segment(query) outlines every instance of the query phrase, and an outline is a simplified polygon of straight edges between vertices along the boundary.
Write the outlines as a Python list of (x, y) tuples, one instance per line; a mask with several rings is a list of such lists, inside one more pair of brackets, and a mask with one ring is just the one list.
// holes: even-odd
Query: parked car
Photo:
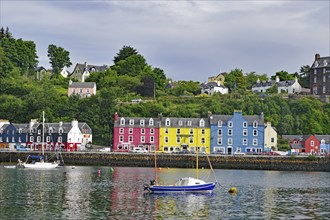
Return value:
[(234, 152), (234, 155), (245, 155), (245, 153), (243, 152)]
[(110, 152), (111, 150), (111, 148), (103, 148), (98, 151), (102, 152)]
[(133, 148), (132, 152), (135, 153), (147, 153), (149, 152), (145, 149), (140, 147), (135, 147), (137, 148)]
[(28, 151), (28, 148), (27, 148), (23, 146), (16, 146), (16, 150), (19, 151)]

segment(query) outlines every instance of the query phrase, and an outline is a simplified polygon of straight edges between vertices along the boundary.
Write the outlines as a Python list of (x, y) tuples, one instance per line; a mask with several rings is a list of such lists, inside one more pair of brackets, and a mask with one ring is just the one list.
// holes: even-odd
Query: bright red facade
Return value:
[(320, 141), (313, 135), (311, 135), (307, 137), (302, 140), (302, 143), (305, 149), (305, 153), (310, 154), (318, 154), (320, 151)]

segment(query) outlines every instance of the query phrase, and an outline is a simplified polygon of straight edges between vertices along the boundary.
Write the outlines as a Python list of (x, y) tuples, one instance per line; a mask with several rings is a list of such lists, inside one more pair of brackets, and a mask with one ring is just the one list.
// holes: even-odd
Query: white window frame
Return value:
[(233, 126), (233, 122), (231, 121), (228, 122), (228, 127), (232, 128)]
[(164, 138), (164, 143), (168, 143), (169, 142), (169, 138), (170, 137), (166, 136)]
[(133, 134), (133, 128), (129, 128), (129, 134)]
[(180, 143), (181, 139), (180, 136), (176, 136), (176, 143)]
[(242, 145), (246, 146), (247, 144), (248, 146), (248, 139), (247, 138), (243, 138), (242, 141)]
[(228, 129), (228, 136), (232, 136), (233, 134), (233, 129)]
[(129, 125), (134, 125), (134, 119), (130, 119), (129, 121)]
[(141, 136), (140, 141), (141, 139), (141, 143), (145, 143), (145, 136)]
[(230, 145), (230, 147), (233, 143), (233, 142), (232, 138), (228, 138), (228, 145)]
[(121, 135), (119, 137), (119, 142), (123, 142), (124, 141), (124, 137), (125, 136)]
[(150, 136), (150, 143), (154, 143), (154, 136)]
[(254, 138), (253, 141), (253, 146), (257, 146), (258, 144), (258, 139)]
[(131, 134), (129, 137), (129, 142), (133, 142), (133, 136)]
[(149, 120), (149, 126), (153, 126), (154, 125), (154, 121), (151, 117)]
[(248, 123), (247, 122), (243, 122), (243, 128), (247, 128)]
[(142, 128), (141, 130), (141, 134), (145, 134), (145, 128)]
[(255, 129), (253, 131), (253, 136), (258, 136), (258, 131), (259, 130)]
[(218, 139), (217, 142), (218, 140), (218, 145), (222, 145), (222, 138), (218, 138)]
[(205, 122), (202, 118), (199, 123), (199, 127), (204, 127), (205, 126)]
[(140, 126), (145, 126), (145, 121), (146, 120), (142, 119), (140, 121)]
[(220, 119), (218, 122), (218, 127), (222, 127), (222, 121)]
[(120, 120), (120, 125), (125, 125), (125, 120), (126, 119), (122, 118)]
[(259, 122), (255, 121), (253, 123), (253, 128), (257, 128), (258, 127), (258, 123)]
[(154, 134), (154, 128), (151, 128), (150, 130), (150, 134)]
[(124, 128), (120, 128), (119, 130), (119, 134), (124, 134)]
[(243, 129), (243, 136), (248, 136), (248, 129)]
[(168, 117), (165, 122), (165, 126), (170, 126), (171, 124), (170, 119)]
[(218, 129), (218, 136), (222, 136), (222, 129)]

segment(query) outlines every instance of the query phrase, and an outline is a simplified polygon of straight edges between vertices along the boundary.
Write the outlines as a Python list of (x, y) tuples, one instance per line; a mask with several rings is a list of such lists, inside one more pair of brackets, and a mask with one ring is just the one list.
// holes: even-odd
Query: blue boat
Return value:
[(194, 193), (192, 192), (199, 193), (211, 193), (214, 189), (216, 185), (216, 182), (214, 182), (206, 183), (205, 181), (191, 177), (184, 177), (179, 180), (173, 185), (154, 185), (154, 181), (151, 181), (150, 185), (145, 185), (145, 190), (151, 193)]
[(155, 180), (151, 180), (149, 184), (144, 184), (144, 190), (150, 193), (211, 193), (214, 189), (216, 185), (217, 181), (208, 156), (206, 155), (212, 172), (215, 180), (215, 182), (205, 182), (204, 180), (198, 179), (198, 152), (197, 150), (196, 157), (196, 178), (190, 177), (186, 177), (180, 178), (177, 182), (172, 185), (162, 185), (158, 184), (157, 177), (157, 172), (156, 151), (155, 154)]

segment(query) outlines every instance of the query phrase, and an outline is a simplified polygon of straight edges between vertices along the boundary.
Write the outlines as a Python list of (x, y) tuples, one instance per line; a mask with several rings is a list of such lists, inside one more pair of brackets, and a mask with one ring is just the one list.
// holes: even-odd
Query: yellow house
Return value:
[(198, 152), (203, 153), (210, 154), (210, 129), (209, 120), (206, 118), (162, 118), (160, 127), (159, 136), (159, 150), (166, 153), (179, 152), (183, 152), (187, 151), (194, 152), (199, 148)]

